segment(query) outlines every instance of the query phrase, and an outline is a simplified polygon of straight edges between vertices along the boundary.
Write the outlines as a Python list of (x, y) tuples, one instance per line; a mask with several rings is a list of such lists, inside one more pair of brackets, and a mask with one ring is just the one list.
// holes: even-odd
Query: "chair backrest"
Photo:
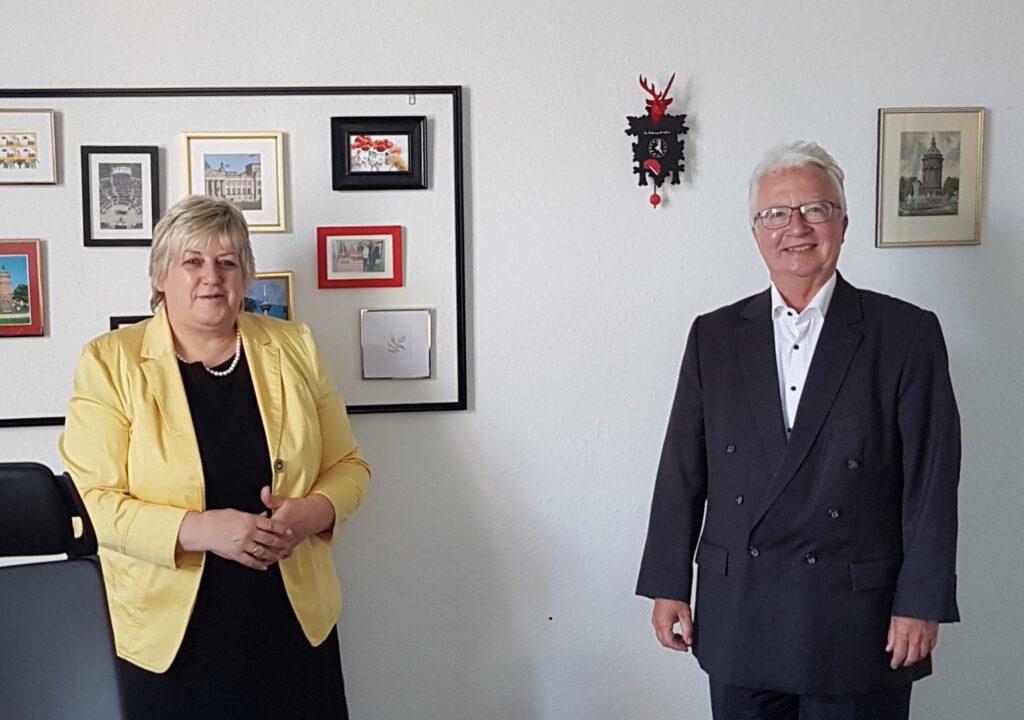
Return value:
[(0, 463), (0, 505), (4, 514), (0, 526), (0, 557), (67, 554), (68, 559), (0, 567), (0, 720), (31, 718), (41, 720), (118, 720), (124, 717), (117, 678), (113, 637), (93, 528), (77, 490), (67, 475), (55, 475), (43, 465), (32, 463)]

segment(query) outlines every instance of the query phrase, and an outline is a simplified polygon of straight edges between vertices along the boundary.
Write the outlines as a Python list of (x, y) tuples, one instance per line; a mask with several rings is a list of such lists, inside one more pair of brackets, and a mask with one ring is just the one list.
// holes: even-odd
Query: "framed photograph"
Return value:
[(152, 242), (154, 225), (159, 215), (159, 171), (158, 148), (154, 146), (83, 146), (81, 150), (84, 246), (149, 246)]
[(0, 109), (0, 184), (57, 184), (57, 157), (55, 147), (54, 111), (47, 109)]
[(427, 308), (409, 309), (360, 309), (360, 335), (362, 351), (362, 376), (364, 380), (405, 379), (425, 379), (431, 377), (432, 311)]
[(153, 317), (152, 315), (133, 315), (131, 316), (112, 316), (109, 318), (110, 330), (113, 331), (125, 326), (129, 326)]
[(426, 118), (422, 116), (393, 116), (389, 117), (331, 117), (333, 189), (342, 190), (423, 189), (427, 187), (426, 176)]
[(876, 214), (876, 247), (887, 247), (979, 244), (982, 177), (984, 108), (976, 107), (954, 108), (883, 108), (879, 110), (878, 149), (878, 172)]
[(402, 287), (403, 281), (402, 226), (350, 226), (346, 227), (319, 227), (317, 231), (319, 288)]
[(285, 226), (283, 132), (191, 132), (186, 134), (187, 193), (211, 196), (230, 201), (242, 210), (251, 232), (284, 232)]
[(256, 278), (246, 294), (244, 301), (244, 311), (266, 315), (285, 320), (294, 320), (294, 303), (292, 287), (292, 272), (266, 272), (256, 274)]
[(43, 336), (43, 313), (40, 262), (40, 242), (34, 240), (0, 240), (0, 337), (19, 336)]

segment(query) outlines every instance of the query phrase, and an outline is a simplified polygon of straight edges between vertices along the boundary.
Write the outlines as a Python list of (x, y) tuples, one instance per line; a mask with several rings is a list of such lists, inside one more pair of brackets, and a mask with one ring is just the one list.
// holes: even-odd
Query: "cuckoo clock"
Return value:
[(668, 95), (675, 77), (674, 73), (661, 94), (641, 74), (640, 85), (651, 97), (646, 100), (646, 114), (638, 117), (627, 116), (628, 128), (625, 133), (636, 138), (632, 146), (634, 163), (633, 173), (638, 175), (638, 185), (645, 188), (649, 183), (653, 185), (650, 200), (652, 207), (656, 208), (662, 199), (658, 192), (666, 178), (671, 177), (670, 184), (680, 184), (679, 176), (684, 170), (684, 142), (682, 136), (689, 131), (685, 123), (686, 114), (667, 114), (666, 110), (673, 100)]

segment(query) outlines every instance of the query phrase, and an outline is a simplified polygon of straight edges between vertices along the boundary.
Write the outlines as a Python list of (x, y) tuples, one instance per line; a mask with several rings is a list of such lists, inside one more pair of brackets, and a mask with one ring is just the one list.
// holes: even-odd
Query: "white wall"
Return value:
[[(851, 222), (841, 267), (853, 283), (895, 294), (937, 311), (946, 332), (964, 424), (960, 593), (964, 624), (943, 628), (935, 675), (916, 689), (915, 718), (1020, 717), (1024, 711), (1019, 603), (1024, 597), (1021, 466), (1022, 322), (1020, 199), (1024, 192), (1022, 9), (1016, 2), (692, 2), (516, 3), (453, 2), (257, 3), (258, 11), (191, 0), (163, 5), (112, 0), (105, 3), (37, 3), (2, 44), (3, 85), (25, 87), (451, 83), (467, 86), (468, 259), (472, 410), (464, 413), (357, 417), (353, 425), (377, 473), (365, 506), (344, 531), (337, 552), (347, 599), (341, 637), (352, 716), (361, 719), (602, 718), (708, 718), (706, 681), (691, 659), (659, 649), (648, 626), (649, 602), (632, 596), (656, 462), (686, 330), (693, 315), (766, 287), (766, 276), (744, 223), (746, 176), (762, 150), (779, 139), (814, 138), (831, 150), (847, 170)], [(873, 243), (877, 107), (986, 105), (985, 199), (982, 246), (876, 250)], [(678, 71), (673, 109), (691, 114), (687, 179), (656, 212), (632, 179), (624, 116), (643, 110), (640, 72), (662, 84)], [(0, 459), (36, 458), (57, 465), (56, 429), (0, 430)], [(51, 258), (79, 236), (71, 227), (66, 238), (48, 238)], [(52, 297), (51, 313), (75, 313)], [(3, 0), (6, 16), (22, 5)]]

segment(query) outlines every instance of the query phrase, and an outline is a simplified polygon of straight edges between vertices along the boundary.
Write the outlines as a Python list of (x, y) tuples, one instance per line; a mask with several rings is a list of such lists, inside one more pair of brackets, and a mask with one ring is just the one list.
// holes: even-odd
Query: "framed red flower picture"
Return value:
[(426, 163), (426, 118), (422, 116), (387, 116), (383, 117), (331, 117), (332, 151), (332, 178), (334, 190), (425, 189), (427, 185)]

